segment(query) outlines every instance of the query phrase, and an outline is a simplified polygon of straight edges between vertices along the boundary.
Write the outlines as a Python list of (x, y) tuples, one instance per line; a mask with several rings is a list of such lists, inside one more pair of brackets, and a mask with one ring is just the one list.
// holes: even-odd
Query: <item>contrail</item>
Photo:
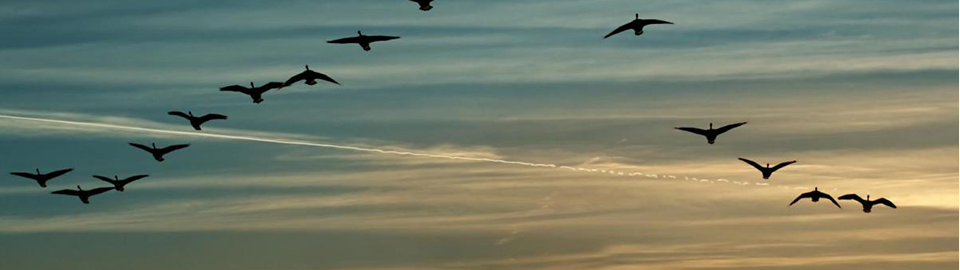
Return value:
[[(189, 136), (270, 143), (316, 147), (395, 155), (435, 158), (516, 165), (532, 167), (562, 169), (580, 172), (599, 173), (618, 176), (637, 177), (642, 177), (654, 179), (685, 180), (695, 183), (719, 183), (739, 185), (766, 186), (773, 186), (768, 183), (732, 181), (724, 179), (711, 180), (707, 179), (699, 179), (694, 177), (621, 171), (580, 167), (564, 166), (547, 163), (537, 163), (497, 159), (458, 156), (439, 154), (415, 152), (391, 150), (343, 145), (328, 144), (294, 140), (268, 138), (223, 134), (203, 132), (205, 133), (180, 131), (100, 123), (17, 116), (0, 114), (0, 118), (15, 120), (40, 122), (65, 125), (90, 127), (151, 133)], [(793, 188), (789, 186), (778, 185), (782, 187)]]

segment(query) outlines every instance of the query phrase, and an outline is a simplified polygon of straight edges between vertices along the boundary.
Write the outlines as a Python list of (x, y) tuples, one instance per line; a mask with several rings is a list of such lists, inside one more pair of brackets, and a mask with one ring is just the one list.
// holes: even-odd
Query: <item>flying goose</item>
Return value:
[(179, 149), (185, 148), (189, 146), (189, 144), (170, 145), (164, 148), (156, 148), (155, 143), (151, 143), (152, 147), (148, 147), (144, 145), (135, 143), (128, 143), (130, 145), (145, 151), (151, 153), (155, 159), (159, 162), (165, 161), (164, 160), (163, 156), (169, 153)]
[(724, 126), (718, 129), (713, 129), (713, 123), (709, 123), (709, 129), (705, 130), (697, 128), (691, 127), (676, 127), (675, 129), (681, 130), (697, 134), (704, 136), (709, 144), (714, 144), (716, 139), (718, 135), (722, 134), (734, 128), (738, 127), (747, 123), (748, 122), (741, 122)]
[(93, 177), (106, 182), (113, 184), (115, 190), (122, 192), (124, 191), (124, 186), (132, 182), (150, 176), (148, 175), (137, 175), (131, 176), (121, 180), (115, 175), (113, 179), (106, 177), (98, 175), (93, 175)]
[(220, 88), (220, 91), (227, 91), (244, 93), (252, 98), (254, 103), (259, 103), (263, 101), (262, 94), (270, 90), (282, 87), (284, 83), (278, 82), (270, 82), (259, 87), (256, 87), (253, 82), (250, 82), (250, 88), (238, 85), (233, 85)]
[(78, 184), (77, 190), (65, 189), (52, 192), (52, 194), (56, 194), (76, 196), (85, 204), (89, 204), (89, 197), (108, 191), (115, 189), (112, 187), (103, 187), (97, 188), (90, 190), (83, 190)]
[(354, 43), (358, 44), (362, 47), (364, 51), (371, 51), (370, 43), (374, 42), (385, 41), (401, 38), (397, 36), (390, 36), (374, 35), (370, 36), (364, 35), (358, 30), (358, 36), (354, 37), (350, 37), (327, 41), (328, 43), (341, 44), (347, 44)]
[(432, 9), (433, 8), (430, 4), (430, 3), (435, 0), (409, 0), (409, 1), (418, 3), (420, 6), (419, 10), (420, 9), (422, 11), (428, 11)]
[(305, 80), (306, 85), (313, 85), (317, 84), (317, 79), (323, 80), (329, 82), (339, 85), (341, 84), (332, 78), (324, 74), (313, 71), (306, 64), (306, 70), (298, 74), (291, 77), (278, 89), (290, 86), (300, 81)]
[(54, 178), (58, 177), (67, 173), (73, 170), (73, 168), (69, 168), (50, 172), (45, 174), (40, 173), (39, 167), (36, 170), (36, 174), (24, 172), (11, 172), (12, 175), (14, 175), (34, 180), (42, 187), (47, 187), (46, 182)]
[(635, 14), (635, 19), (617, 28), (605, 36), (604, 35), (604, 39), (630, 29), (634, 30), (636, 36), (643, 34), (643, 27), (648, 25), (655, 24), (674, 24), (671, 22), (655, 19), (639, 19), (639, 13)]
[(207, 114), (203, 116), (197, 117), (192, 114), (192, 111), (188, 111), (188, 113), (184, 113), (179, 111), (171, 111), (167, 114), (177, 116), (184, 118), (188, 120), (195, 130), (201, 130), (201, 124), (211, 120), (223, 120), (227, 119), (227, 116), (219, 114), (211, 113), (213, 114)]
[(804, 193), (799, 196), (788, 205), (791, 206), (800, 200), (804, 198), (810, 198), (814, 202), (818, 202), (822, 198), (828, 199), (839, 208), (842, 208), (834, 198), (827, 194), (819, 191), (815, 186), (815, 190), (810, 192)]
[(757, 169), (762, 172), (763, 179), (769, 179), (772, 173), (786, 166), (791, 164), (796, 163), (796, 160), (784, 162), (780, 163), (773, 167), (770, 167), (770, 163), (767, 163), (765, 167), (751, 160), (743, 158), (737, 158), (746, 163), (751, 165)]
[(838, 197), (839, 200), (854, 200), (862, 204), (863, 212), (867, 213), (871, 212), (874, 205), (881, 204), (896, 209), (896, 205), (890, 201), (884, 198), (882, 198), (871, 201), (869, 195), (867, 195), (867, 199), (865, 200), (855, 194), (847, 194), (842, 196)]

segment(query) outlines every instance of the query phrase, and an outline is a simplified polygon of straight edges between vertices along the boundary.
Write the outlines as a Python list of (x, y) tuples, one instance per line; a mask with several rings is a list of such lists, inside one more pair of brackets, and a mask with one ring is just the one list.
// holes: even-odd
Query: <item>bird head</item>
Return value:
[(770, 164), (768, 163), (766, 163), (766, 167), (769, 168), (770, 166)]
[(306, 70), (310, 70), (309, 65), (305, 65)]
[(357, 31), (358, 35), (359, 36), (364, 36), (360, 30)]
[(635, 13), (635, 20), (639, 20), (639, 13)]
[(119, 176), (115, 175), (114, 179), (118, 181), (119, 181), (118, 177)]
[(39, 176), (40, 172), (40, 171), (38, 167), (36, 170), (36, 171)]
[(156, 149), (155, 143), (151, 143), (152, 148)]
[(188, 115), (193, 116), (192, 111), (188, 111)]
[(709, 123), (709, 129), (712, 130), (713, 128), (713, 123), (711, 123), (713, 122)]
[(254, 82), (251, 81), (250, 84), (251, 88), (252, 88), (256, 87), (254, 86)]
[(81, 187), (78, 185), (77, 187), (78, 191), (83, 191)]

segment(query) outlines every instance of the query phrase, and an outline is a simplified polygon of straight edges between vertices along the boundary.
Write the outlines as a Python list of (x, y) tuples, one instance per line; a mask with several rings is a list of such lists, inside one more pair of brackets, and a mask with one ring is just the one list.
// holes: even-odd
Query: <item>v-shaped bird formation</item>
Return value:
[[(279, 90), (294, 86), (301, 82), (308, 86), (313, 86), (322, 81), (337, 85), (342, 84), (326, 74), (312, 70), (309, 65), (305, 65), (304, 70), (284, 80), (267, 82), (259, 86), (251, 81), (249, 87), (241, 85), (230, 85), (219, 88), (220, 91), (241, 93), (250, 97), (253, 103), (258, 104), (264, 101), (264, 94), (272, 90)], [(51, 193), (78, 197), (82, 203), (88, 204), (90, 197), (112, 190), (123, 192), (126, 186), (150, 175), (140, 174), (121, 179), (115, 174), (113, 178), (98, 175), (92, 177), (112, 185), (109, 187), (101, 187), (85, 190), (78, 185), (76, 189), (63, 189)], [(806, 198), (815, 203), (823, 199), (828, 200), (838, 208), (842, 208), (837, 199), (842, 201), (849, 200), (860, 203), (864, 213), (870, 213), (876, 204), (896, 208), (892, 202), (884, 198), (870, 200), (870, 194), (864, 199), (855, 194), (846, 194), (836, 199), (815, 187), (813, 191), (802, 193), (789, 204), (790, 207)], [(335, 44), (358, 44), (363, 51), (372, 51), (371, 43), (399, 40), (400, 36), (379, 35), (367, 35), (357, 30), (357, 35), (330, 40), (326, 43)], [(675, 129), (703, 136), (709, 145), (715, 144), (719, 136), (747, 124), (747, 122), (739, 122), (715, 128), (711, 122), (707, 129), (693, 127), (675, 127)], [(657, 19), (641, 19), (637, 12), (634, 19), (616, 28), (602, 38), (606, 39), (628, 30), (633, 30), (635, 37), (644, 34), (644, 28), (651, 25), (673, 25), (673, 22)], [(228, 120), (227, 115), (210, 113), (198, 116), (189, 111), (169, 111), (168, 115), (175, 116), (185, 119), (195, 131), (202, 131), (201, 126), (213, 120)], [(176, 151), (187, 148), (191, 144), (176, 144), (158, 148), (155, 142), (148, 145), (130, 142), (129, 145), (148, 153), (156, 162), (163, 162), (166, 156)], [(38, 167), (36, 173), (14, 172), (10, 174), (33, 180), (42, 188), (46, 188), (49, 181), (65, 175), (73, 170), (73, 168), (63, 169), (42, 174)], [(752, 160), (740, 157), (739, 160), (759, 170), (763, 179), (769, 180), (775, 172), (797, 162), (796, 160), (781, 162), (771, 167), (769, 162), (763, 165)], [(419, 10), (428, 11), (434, 9), (431, 4), (435, 0), (408, 0), (419, 4)]]

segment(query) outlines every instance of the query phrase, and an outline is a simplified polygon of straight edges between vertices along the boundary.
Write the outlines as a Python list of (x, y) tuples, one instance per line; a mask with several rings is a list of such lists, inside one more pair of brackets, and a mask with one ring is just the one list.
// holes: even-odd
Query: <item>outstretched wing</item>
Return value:
[(191, 118), (188, 114), (178, 111), (172, 111), (168, 112), (168, 115), (178, 116), (190, 120), (188, 119), (192, 119)]
[(839, 197), (836, 199), (843, 200), (853, 200), (862, 203), (864, 203), (864, 201), (862, 198), (855, 194), (847, 194)]
[(292, 85), (302, 80), (309, 79), (311, 70), (307, 70), (291, 77), (285, 83), (284, 81), (283, 87), (287, 87)]
[(631, 22), (625, 24), (617, 28), (611, 32), (604, 36), (604, 39), (617, 34), (626, 30), (631, 29), (634, 27), (635, 21), (631, 21)]
[(264, 89), (264, 92), (268, 91), (267, 90), (280, 88), (284, 86), (284, 83), (282, 82), (270, 82), (260, 86), (260, 89)]
[(642, 19), (641, 18), (640, 23), (644, 25), (659, 24), (673, 24), (672, 22), (656, 19)]
[(736, 123), (724, 126), (720, 128), (716, 129), (718, 135), (726, 132), (734, 128), (747, 124), (747, 122), (739, 122), (741, 123)]
[(689, 132), (700, 135), (706, 136), (706, 134), (705, 130), (697, 128), (689, 127), (675, 127), (675, 129)]
[(136, 175), (128, 177), (126, 179), (120, 180), (126, 183), (128, 183), (144, 178), (150, 176), (148, 175)]
[(231, 86), (227, 86), (220, 88), (220, 91), (228, 91), (245, 93), (250, 89), (248, 88), (243, 86), (237, 85), (229, 85)]
[(327, 41), (327, 43), (342, 44), (356, 43), (360, 43), (361, 41), (360, 37), (346, 37), (348, 38), (343, 38), (332, 40)]
[(108, 191), (116, 189), (113, 187), (102, 187), (100, 188), (95, 188), (90, 190), (86, 190), (85, 193), (87, 193), (87, 196), (91, 196), (99, 194)]
[(163, 154), (170, 153), (170, 152), (185, 148), (189, 146), (189, 144), (180, 144), (178, 145), (171, 145), (164, 148), (158, 150)]
[(208, 114), (199, 118), (201, 122), (206, 122), (212, 120), (226, 120), (227, 118), (227, 116), (219, 114)]
[(128, 144), (134, 147), (138, 148), (145, 151), (150, 152), (152, 153), (153, 149), (144, 145), (135, 143), (130, 143)]
[(368, 36), (369, 43), (370, 42), (375, 42), (392, 40), (401, 38), (398, 36), (387, 36), (377, 35), (375, 36)]
[(763, 167), (759, 164), (751, 160), (743, 158), (737, 158), (740, 160), (758, 169), (758, 170), (762, 170), (766, 168)]
[(53, 194), (69, 195), (74, 196), (78, 196), (80, 195), (79, 191), (75, 190), (67, 189), (62, 189), (64, 190), (60, 190), (51, 192)]
[(102, 181), (104, 181), (109, 183), (113, 183), (115, 180), (110, 178), (98, 175), (93, 175), (92, 177), (96, 178)]
[(50, 179), (58, 177), (67, 173), (73, 170), (73, 168), (66, 168), (68, 169), (64, 169), (51, 172), (47, 174), (46, 175), (48, 179)]
[(789, 161), (780, 163), (773, 167), (772, 168), (773, 171), (775, 171), (787, 166), (791, 164), (796, 163), (796, 160), (792, 160), (794, 161)]
[(313, 78), (320, 79), (329, 82), (339, 85), (341, 84), (332, 78), (322, 73), (320, 73), (312, 71), (306, 71), (309, 72), (312, 77), (313, 75)]
[(879, 203), (887, 206), (893, 208), (898, 208), (892, 202), (884, 198), (880, 198), (880, 199), (875, 200), (875, 203)]
[(800, 200), (804, 198), (808, 198), (812, 197), (812, 192), (808, 192), (800, 195), (794, 200), (790, 203), (790, 207), (791, 206)]
[(38, 180), (38, 176), (34, 174), (23, 172), (11, 172), (12, 175), (14, 175), (18, 176), (35, 180)]
[(837, 206), (837, 207), (842, 209), (842, 208), (838, 202), (831, 196), (827, 194), (823, 193), (822, 193), (821, 197), (823, 197), (829, 199), (833, 204)]

